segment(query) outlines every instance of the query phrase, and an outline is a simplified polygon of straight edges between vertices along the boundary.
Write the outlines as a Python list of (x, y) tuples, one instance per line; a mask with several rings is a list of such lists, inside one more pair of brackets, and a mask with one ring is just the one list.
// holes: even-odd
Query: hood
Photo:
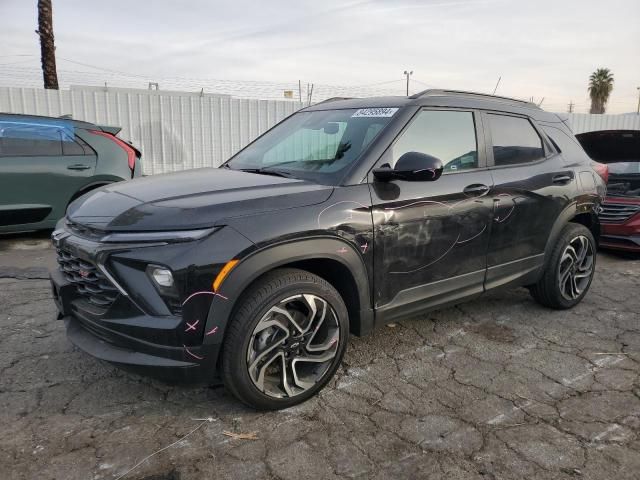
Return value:
[(301, 180), (215, 168), (205, 168), (141, 178), (109, 185), (81, 197), (69, 206), (67, 216), (71, 221), (94, 228), (111, 231), (148, 231), (179, 230), (205, 228), (224, 223), (225, 218), (250, 215), (322, 203), (332, 194), (333, 187), (314, 184)]

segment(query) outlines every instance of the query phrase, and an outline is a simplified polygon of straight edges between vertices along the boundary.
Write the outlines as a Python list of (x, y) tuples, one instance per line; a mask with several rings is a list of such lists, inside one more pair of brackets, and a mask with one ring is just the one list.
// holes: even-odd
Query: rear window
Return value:
[(530, 122), (530, 121), (524, 118), (505, 115), (493, 114), (488, 114), (493, 146), (494, 165), (501, 166), (533, 162), (544, 158), (545, 156), (542, 140)]

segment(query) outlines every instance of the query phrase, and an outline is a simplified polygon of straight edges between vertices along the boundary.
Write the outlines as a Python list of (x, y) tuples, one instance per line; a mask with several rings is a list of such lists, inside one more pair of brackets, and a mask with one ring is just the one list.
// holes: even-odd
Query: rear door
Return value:
[(532, 278), (543, 264), (546, 243), (555, 221), (561, 212), (575, 198), (576, 182), (573, 170), (565, 167), (563, 158), (546, 139), (532, 120), (526, 116), (486, 111), (483, 115), (488, 149), (487, 154), (494, 185), (493, 195), (494, 209), (487, 259), (488, 270), (485, 285), (487, 289), (514, 282), (522, 282), (530, 274)]
[(489, 195), (493, 179), (486, 168), (483, 137), (477, 112), (469, 110), (421, 109), (413, 118), (378, 162), (377, 167), (387, 163), (391, 168), (402, 154), (412, 151), (428, 154), (441, 159), (445, 166), (443, 175), (436, 181), (378, 181), (370, 173), (369, 180), (373, 204), (376, 314), (380, 322), (482, 292), (485, 273), (486, 257), (493, 206)]
[(12, 117), (0, 117), (0, 228), (14, 229), (46, 228), (53, 227), (56, 221), (63, 216), (70, 198), (87, 183), (95, 171), (96, 161), (95, 153), (81, 140), (76, 136), (70, 122), (65, 123), (54, 119), (23, 119)]

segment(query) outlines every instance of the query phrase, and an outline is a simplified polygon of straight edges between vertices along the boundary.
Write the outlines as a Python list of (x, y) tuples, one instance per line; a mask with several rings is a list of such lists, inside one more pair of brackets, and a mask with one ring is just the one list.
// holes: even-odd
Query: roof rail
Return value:
[(316, 105), (317, 105), (334, 101), (345, 100), (350, 100), (356, 97), (332, 97), (327, 99), (326, 99), (315, 104)]
[(531, 102), (508, 97), (469, 91), (448, 90), (442, 89), (428, 89), (417, 93), (409, 97), (411, 99), (416, 99), (427, 96), (451, 94), (456, 95), (464, 95), (481, 97), (489, 99), (493, 99), (504, 100), (527, 106), (533, 108), (540, 109), (539, 106)]

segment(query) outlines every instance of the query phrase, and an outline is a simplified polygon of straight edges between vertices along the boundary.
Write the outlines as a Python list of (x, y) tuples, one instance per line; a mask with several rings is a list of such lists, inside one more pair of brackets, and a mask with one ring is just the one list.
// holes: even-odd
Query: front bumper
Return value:
[(603, 248), (634, 252), (640, 252), (640, 233), (637, 235), (628, 235), (630, 236), (619, 235), (601, 234), (600, 239), (599, 246)]
[[(133, 244), (101, 242), (63, 228), (55, 231), (51, 238), (58, 252), (59, 267), (51, 272), (50, 277), (59, 318), (66, 321), (68, 338), (81, 349), (94, 356), (140, 373), (171, 381), (207, 383), (218, 382), (218, 359), (228, 318), (226, 314), (212, 314), (227, 297), (212, 292), (212, 281), (223, 266), (239, 249), (251, 247), (250, 242), (230, 228), (222, 228), (214, 234), (193, 241), (141, 243)], [(167, 299), (154, 286), (145, 269), (149, 264), (161, 264), (173, 272), (176, 286), (175, 297)]]
[[(77, 347), (96, 358), (109, 362), (128, 370), (169, 382), (192, 383), (215, 383), (219, 381), (216, 370), (216, 362), (221, 344), (213, 344), (193, 346), (170, 346), (153, 343), (146, 339), (136, 338), (109, 327), (115, 320), (90, 318), (78, 304), (82, 299), (76, 295), (75, 286), (66, 280), (60, 271), (56, 270), (50, 273), (54, 300), (58, 309), (58, 319), (64, 320), (68, 338)], [(135, 323), (142, 322), (153, 323), (161, 319), (147, 316), (136, 318)], [(123, 320), (117, 320), (116, 324), (121, 327)]]
[(612, 223), (601, 221), (601, 233), (599, 245), (604, 248), (633, 252), (640, 252), (640, 213), (637, 213), (619, 223)]

